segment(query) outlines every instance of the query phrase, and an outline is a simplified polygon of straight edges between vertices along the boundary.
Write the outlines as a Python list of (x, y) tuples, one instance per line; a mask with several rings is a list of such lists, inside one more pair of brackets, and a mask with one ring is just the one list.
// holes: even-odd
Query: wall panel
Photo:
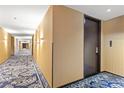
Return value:
[[(70, 8), (63, 6), (50, 6), (38, 28), (36, 32), (33, 37), (33, 55), (41, 71), (47, 80), (50, 86), (53, 87), (59, 87), (65, 84), (78, 80), (83, 78), (83, 44), (84, 42), (83, 37), (84, 39), (83, 30), (83, 14)], [(40, 43), (40, 47), (39, 45)]]
[(3, 30), (5, 29), (0, 28), (0, 63), (2, 63), (10, 57), (12, 52), (14, 51), (11, 49), (12, 47), (11, 41), (12, 42), (11, 40), (12, 36), (8, 33), (5, 31)]
[[(120, 75), (124, 76), (124, 16), (122, 16), (120, 17), (114, 18), (110, 20), (106, 21), (103, 22), (102, 36), (103, 38), (102, 44), (103, 48), (102, 47), (103, 52), (102, 54), (103, 58), (102, 63), (102, 71), (107, 71)], [(109, 42), (110, 41), (112, 41), (112, 47), (110, 47)]]
[(53, 28), (54, 26), (53, 35), (53, 51), (54, 49), (53, 56), (53, 87), (58, 87), (66, 84), (83, 78), (83, 37), (84, 39), (83, 32), (83, 14), (77, 11), (67, 7), (61, 6), (54, 6), (53, 9), (53, 18), (54, 16), (53, 23)]
[(34, 53), (33, 51), (33, 55), (41, 71), (47, 80), (50, 86), (52, 87), (52, 30), (53, 32), (52, 25), (52, 19), (53, 21), (52, 16), (53, 16), (52, 13), (52, 6), (50, 7), (49, 8), (44, 17), (35, 34), (34, 33), (33, 42), (34, 44), (33, 49)]

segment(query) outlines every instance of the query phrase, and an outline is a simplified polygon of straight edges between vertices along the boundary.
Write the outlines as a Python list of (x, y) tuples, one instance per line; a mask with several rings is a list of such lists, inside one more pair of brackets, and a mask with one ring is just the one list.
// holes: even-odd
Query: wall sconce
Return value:
[(40, 40), (44, 40), (43, 36), (44, 38), (43, 33), (43, 32), (41, 32), (40, 35)]
[(9, 38), (6, 36), (5, 35), (4, 40), (7, 40)]
[(41, 39), (40, 37), (40, 40), (44, 40), (43, 36)]
[(5, 39), (2, 40), (7, 41), (6, 37)]
[(0, 40), (0, 42), (7, 42), (7, 39), (2, 39), (4, 40)]

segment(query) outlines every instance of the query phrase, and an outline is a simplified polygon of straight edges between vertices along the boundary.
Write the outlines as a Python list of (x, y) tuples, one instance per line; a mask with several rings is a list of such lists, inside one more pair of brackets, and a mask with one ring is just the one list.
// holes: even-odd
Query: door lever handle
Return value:
[(96, 54), (99, 53), (98, 47), (96, 47)]

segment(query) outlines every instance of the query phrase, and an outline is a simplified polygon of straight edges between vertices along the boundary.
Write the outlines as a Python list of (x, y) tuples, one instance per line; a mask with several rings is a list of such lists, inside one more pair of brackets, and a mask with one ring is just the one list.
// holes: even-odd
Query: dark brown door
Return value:
[(23, 48), (26, 48), (26, 43), (23, 43)]
[(84, 30), (84, 77), (87, 77), (100, 72), (100, 21), (90, 17), (86, 16), (85, 15)]

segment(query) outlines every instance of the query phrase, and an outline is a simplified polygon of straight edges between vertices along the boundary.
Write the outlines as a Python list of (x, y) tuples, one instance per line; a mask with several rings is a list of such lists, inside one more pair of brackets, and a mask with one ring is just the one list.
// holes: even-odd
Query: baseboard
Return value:
[[(92, 75), (88, 77), (77, 80), (64, 85), (57, 88), (64, 88), (64, 87), (77, 82), (83, 80), (92, 76), (97, 75), (95, 74), (93, 75)], [(101, 71), (100, 73), (106, 72), (120, 77), (124, 78), (124, 76), (118, 75), (114, 73), (107, 71)], [(98, 73), (97, 72), (97, 74), (98, 74)]]
[(77, 80), (66, 84), (58, 87), (56, 88), (64, 88), (64, 87), (77, 82), (85, 79), (86, 78), (81, 78), (83, 79), (79, 79)]
[(7, 58), (2, 62), (0, 62), (0, 65), (3, 64), (8, 60), (9, 60), (9, 59), (11, 56)]
[(124, 78), (124, 76), (119, 75), (112, 72), (107, 71), (103, 71), (101, 72), (105, 72), (118, 76)]
[(100, 72), (98, 73), (96, 73), (90, 76), (77, 80), (66, 84), (59, 87), (57, 88), (64, 88), (64, 87), (77, 82), (88, 78), (100, 73), (102, 73)]

